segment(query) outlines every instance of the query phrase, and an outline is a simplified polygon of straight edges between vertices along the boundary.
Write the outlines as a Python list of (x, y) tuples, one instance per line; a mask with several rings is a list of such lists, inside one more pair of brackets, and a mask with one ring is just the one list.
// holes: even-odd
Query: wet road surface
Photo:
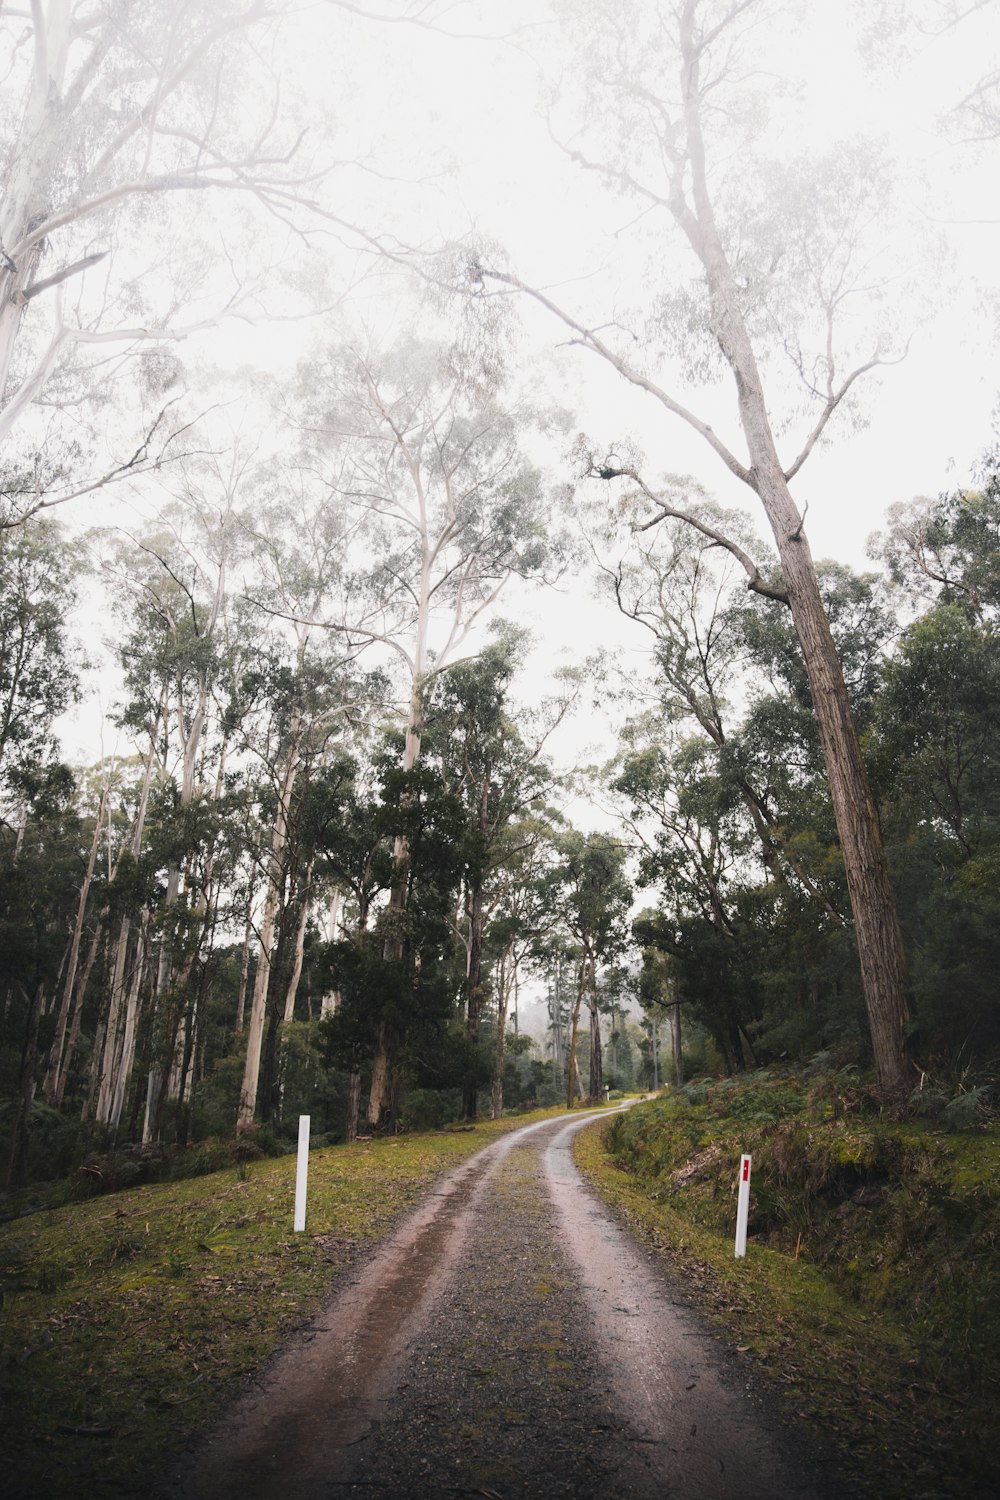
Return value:
[(844, 1492), (811, 1475), (781, 1428), (747, 1387), (745, 1375), (671, 1292), (669, 1284), (584, 1185), (571, 1159), (572, 1139), (587, 1117), (538, 1123), (502, 1138), (453, 1172), (281, 1356), (260, 1385), (165, 1483), (167, 1495), (242, 1500), (324, 1500), (345, 1495), (411, 1498), (476, 1494), (491, 1500), (611, 1500), (617, 1496), (685, 1500), (811, 1500)]

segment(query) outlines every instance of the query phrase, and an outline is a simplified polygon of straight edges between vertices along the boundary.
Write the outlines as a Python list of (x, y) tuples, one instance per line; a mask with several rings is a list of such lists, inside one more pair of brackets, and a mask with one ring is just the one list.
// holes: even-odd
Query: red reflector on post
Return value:
[(746, 1239), (748, 1223), (751, 1163), (752, 1159), (749, 1154), (744, 1154), (741, 1159), (739, 1178), (735, 1254), (738, 1259), (746, 1255)]

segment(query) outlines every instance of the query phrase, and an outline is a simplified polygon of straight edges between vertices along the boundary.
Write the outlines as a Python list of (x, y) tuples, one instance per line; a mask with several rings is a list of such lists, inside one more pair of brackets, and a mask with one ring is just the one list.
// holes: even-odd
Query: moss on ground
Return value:
[(339, 1275), (371, 1249), (439, 1176), (505, 1131), (560, 1111), (543, 1111), (466, 1130), (390, 1138), (317, 1150), (310, 1155), (307, 1232), (292, 1233), (295, 1157), (266, 1160), (185, 1181), (151, 1185), (36, 1214), (0, 1226), (0, 1398), (4, 1442), (0, 1462), (0, 1489), (7, 1497), (147, 1495), (168, 1451), (204, 1425), (332, 1290)]
[[(962, 1136), (883, 1120), (855, 1096), (832, 1108), (837, 1082), (755, 1075), (741, 1085), (693, 1088), (640, 1106), (579, 1138), (577, 1159), (604, 1197), (662, 1258), (735, 1347), (767, 1374), (791, 1412), (822, 1428), (843, 1448), (849, 1468), (883, 1500), (968, 1500), (1000, 1491), (1000, 1472), (993, 1442), (1000, 1375), (1000, 1212), (1000, 1131), (991, 1126)], [(737, 1170), (743, 1150), (754, 1155), (748, 1256), (739, 1262), (733, 1256)]]

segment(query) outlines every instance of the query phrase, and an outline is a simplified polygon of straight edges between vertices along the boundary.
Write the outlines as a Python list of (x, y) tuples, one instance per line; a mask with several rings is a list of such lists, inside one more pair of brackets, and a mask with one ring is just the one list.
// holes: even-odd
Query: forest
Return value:
[[(761, 114), (755, 49), (772, 46), (775, 6), (684, 0), (652, 45), (653, 7), (585, 4), (544, 34), (487, 4), (316, 5), (43, 0), (0, 10), (4, 176), (0, 231), (0, 1153), (7, 1192), (80, 1173), (134, 1179), (166, 1158), (281, 1149), (305, 1112), (326, 1142), (444, 1123), (785, 1062), (855, 1067), (884, 1105), (917, 1110), (989, 1107), (1000, 1051), (995, 976), (1000, 959), (1000, 441), (986, 419), (959, 482), (879, 497), (862, 566), (812, 555), (796, 476), (866, 418), (859, 391), (904, 355), (919, 299), (943, 302), (953, 274), (945, 249), (910, 234), (906, 169), (857, 136), (813, 160), (789, 156)], [(507, 47), (521, 63), (521, 30), (532, 64), (563, 83), (542, 98), (554, 157), (596, 182), (629, 245), (604, 281), (553, 280), (492, 233), (455, 230), (428, 162), (436, 117), (374, 134), (360, 79), (404, 77), (407, 48)], [(850, 38), (902, 66), (928, 38), (960, 32), (990, 7), (927, 3)], [(997, 86), (973, 54), (949, 121), (978, 163), (995, 151)], [(647, 424), (679, 425), (705, 449), (705, 470), (679, 474)], [(634, 414), (565, 372), (579, 348)], [(583, 621), (574, 659), (555, 649), (562, 613)], [(547, 1018), (534, 1038), (519, 1023), (528, 1001)], [(80, 722), (92, 748), (82, 759), (66, 750)], [(882, 277), (906, 240), (915, 265)], [(318, 38), (331, 71), (305, 66)]]

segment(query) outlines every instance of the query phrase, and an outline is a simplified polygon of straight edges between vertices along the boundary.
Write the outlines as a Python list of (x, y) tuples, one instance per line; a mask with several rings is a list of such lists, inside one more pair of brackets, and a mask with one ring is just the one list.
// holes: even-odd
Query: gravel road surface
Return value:
[(617, 1497), (704, 1500), (824, 1500), (850, 1493), (827, 1474), (815, 1473), (733, 1357), (725, 1354), (655, 1267), (585, 1186), (571, 1159), (572, 1138), (587, 1118), (539, 1123), (501, 1138), (448, 1176), (345, 1290), (338, 1293), (200, 1448), (165, 1478), (165, 1495), (221, 1500), (332, 1500), (336, 1497), (486, 1496), (486, 1500), (613, 1500)]

